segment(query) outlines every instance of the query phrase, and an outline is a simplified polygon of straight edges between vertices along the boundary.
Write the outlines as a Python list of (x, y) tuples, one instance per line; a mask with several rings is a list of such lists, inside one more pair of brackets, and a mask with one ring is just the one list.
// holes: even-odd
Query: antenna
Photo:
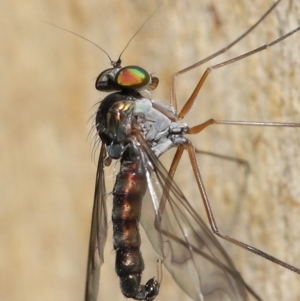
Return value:
[(160, 7), (159, 5), (152, 13), (141, 25), (138, 29), (130, 39), (122, 51), (119, 56), (118, 61), (121, 61), (121, 57), (124, 52), (127, 48), (133, 39), (142, 29), (145, 25), (156, 13)]
[(95, 46), (99, 49), (106, 54), (109, 59), (112, 64), (113, 62), (113, 61), (109, 55), (105, 50), (95, 43), (88, 39), (72, 31), (66, 29), (62, 27), (55, 25), (55, 24), (43, 21), (43, 22), (47, 24), (55, 27), (62, 30), (72, 34), (81, 38), (85, 40)]
[(52, 26), (79, 37), (95, 46), (99, 49), (104, 53), (106, 54), (109, 59), (112, 66), (119, 66), (121, 63), (121, 57), (124, 52), (127, 48), (133, 39), (141, 30), (145, 25), (156, 13), (160, 7), (159, 5), (154, 11), (142, 24), (130, 39), (126, 45), (121, 52), (117, 61), (113, 61), (109, 55), (105, 50), (95, 43), (88, 39), (70, 30), (68, 30), (64, 28), (49, 22), (43, 21), (45, 23)]

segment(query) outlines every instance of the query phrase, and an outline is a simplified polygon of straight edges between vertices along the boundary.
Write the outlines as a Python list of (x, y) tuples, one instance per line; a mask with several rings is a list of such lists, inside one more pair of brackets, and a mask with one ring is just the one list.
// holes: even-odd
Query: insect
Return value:
[[(96, 300), (97, 294), (100, 268), (103, 261), (103, 252), (107, 234), (107, 219), (106, 204), (107, 194), (105, 188), (104, 167), (110, 165), (112, 159), (120, 161), (120, 168), (113, 191), (113, 206), (112, 221), (114, 232), (114, 248), (116, 252), (116, 271), (120, 279), (121, 289), (125, 297), (140, 300), (152, 300), (159, 294), (160, 280), (152, 278), (144, 286), (140, 280), (144, 264), (139, 250), (140, 240), (138, 229), (139, 221), (143, 225), (154, 248), (180, 287), (194, 300), (246, 300), (249, 294), (258, 300), (261, 300), (245, 282), (236, 269), (231, 259), (189, 203), (173, 180), (174, 175), (184, 149), (188, 151), (196, 181), (208, 215), (210, 224), (214, 231), (222, 237), (253, 252), (296, 272), (300, 273), (298, 269), (218, 232), (197, 164), (195, 149), (185, 135), (199, 133), (211, 124), (283, 127), (300, 127), (299, 123), (250, 122), (219, 120), (211, 120), (193, 127), (178, 123), (179, 119), (185, 117), (193, 105), (197, 95), (211, 70), (219, 68), (274, 45), (300, 29), (298, 28), (266, 46), (208, 69), (200, 80), (194, 92), (178, 115), (176, 114), (175, 77), (194, 68), (222, 52), (222, 50), (202, 61), (177, 73), (173, 78), (171, 109), (163, 104), (153, 101), (142, 94), (141, 90), (154, 90), (158, 84), (158, 80), (141, 67), (135, 66), (121, 66), (121, 58), (114, 62), (110, 59), (112, 67), (100, 73), (96, 81), (96, 88), (101, 91), (112, 92), (101, 103), (96, 115), (96, 128), (102, 142), (98, 164), (89, 254), (86, 293), (86, 300)], [(172, 147), (178, 147), (174, 160), (168, 174), (157, 158)], [(238, 38), (230, 47), (239, 40)]]

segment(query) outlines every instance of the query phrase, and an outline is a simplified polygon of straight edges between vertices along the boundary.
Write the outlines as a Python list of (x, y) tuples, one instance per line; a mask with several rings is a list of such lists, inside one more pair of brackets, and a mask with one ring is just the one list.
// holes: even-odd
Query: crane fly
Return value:
[[(201, 301), (247, 300), (251, 296), (258, 301), (262, 299), (246, 282), (237, 270), (232, 260), (213, 234), (299, 274), (300, 270), (293, 266), (219, 231), (209, 201), (197, 162), (196, 155), (197, 151), (187, 136), (197, 134), (213, 124), (264, 127), (300, 127), (300, 123), (235, 121), (210, 119), (205, 122), (192, 127), (180, 122), (191, 110), (199, 92), (211, 72), (273, 46), (298, 31), (299, 27), (269, 43), (232, 59), (209, 67), (203, 74), (191, 95), (177, 114), (176, 88), (175, 81), (177, 77), (201, 65), (224, 52), (236, 44), (257, 26), (274, 8), (281, 1), (279, 0), (249, 29), (226, 47), (204, 59), (172, 75), (171, 98), (169, 107), (144, 95), (158, 87), (159, 80), (143, 68), (135, 65), (122, 66), (121, 56), (124, 50), (116, 61), (112, 60), (106, 52), (98, 46), (110, 58), (111, 68), (100, 73), (96, 80), (96, 90), (111, 93), (102, 100), (96, 113), (95, 127), (101, 142), (97, 171), (89, 249), (85, 297), (85, 301), (97, 300), (101, 266), (104, 261), (104, 251), (108, 228), (108, 219), (106, 205), (109, 195), (106, 191), (104, 169), (115, 160), (121, 164), (112, 193), (113, 197), (112, 225), (113, 229), (113, 244), (116, 258), (115, 271), (119, 278), (121, 291), (125, 297), (137, 300), (154, 300), (163, 284), (159, 273), (143, 284), (141, 279), (144, 268), (143, 258), (140, 249), (141, 241), (138, 224), (142, 225), (155, 251), (178, 285), (191, 299)], [(187, 200), (173, 179), (184, 150), (187, 151), (196, 182), (206, 211), (211, 230), (205, 224)], [(171, 148), (178, 148), (168, 172), (158, 159)]]

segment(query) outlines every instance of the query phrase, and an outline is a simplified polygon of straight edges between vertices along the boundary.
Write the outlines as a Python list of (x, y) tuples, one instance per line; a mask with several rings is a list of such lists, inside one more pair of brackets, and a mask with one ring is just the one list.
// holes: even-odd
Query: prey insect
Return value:
[[(107, 237), (108, 221), (106, 205), (108, 195), (106, 191), (104, 169), (114, 160), (120, 161), (120, 167), (113, 190), (113, 209), (112, 213), (113, 241), (116, 259), (115, 269), (120, 281), (121, 290), (125, 297), (140, 300), (152, 300), (158, 295), (161, 284), (161, 277), (152, 278), (143, 285), (141, 280), (144, 264), (140, 249), (141, 241), (139, 233), (139, 223), (143, 226), (153, 247), (176, 282), (193, 300), (247, 300), (250, 294), (257, 300), (262, 300), (244, 280), (237, 270), (232, 260), (215, 237), (214, 234), (237, 245), (299, 274), (300, 270), (251, 246), (219, 232), (205, 189), (197, 163), (194, 146), (186, 136), (196, 134), (213, 124), (250, 126), (289, 127), (300, 127), (300, 123), (259, 122), (220, 120), (211, 119), (192, 128), (179, 122), (189, 113), (203, 84), (208, 76), (213, 70), (235, 62), (274, 45), (298, 31), (300, 27), (266, 45), (260, 47), (235, 58), (210, 67), (205, 72), (178, 115), (175, 88), (176, 77), (197, 67), (229, 49), (256, 27), (279, 2), (278, 0), (250, 29), (229, 45), (205, 59), (174, 74), (172, 78), (171, 97), (170, 106), (166, 106), (143, 95), (143, 91), (153, 91), (160, 81), (139, 66), (122, 66), (121, 58), (122, 52), (117, 61), (110, 60), (112, 67), (101, 72), (96, 81), (96, 90), (112, 93), (103, 99), (96, 113), (95, 127), (102, 143), (100, 150), (97, 172), (88, 260), (85, 301), (97, 300), (101, 266), (104, 261), (104, 249)], [(212, 231), (209, 230), (178, 187), (173, 178), (184, 150), (187, 150), (197, 185), (204, 204)], [(168, 173), (157, 158), (173, 147), (178, 148)]]

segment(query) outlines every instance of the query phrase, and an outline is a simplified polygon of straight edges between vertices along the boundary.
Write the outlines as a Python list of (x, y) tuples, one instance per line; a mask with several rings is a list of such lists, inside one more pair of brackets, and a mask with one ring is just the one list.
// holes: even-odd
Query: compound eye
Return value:
[(150, 75), (147, 71), (140, 67), (136, 66), (128, 66), (119, 70), (117, 74), (116, 73), (115, 81), (118, 85), (124, 88), (137, 89), (139, 89), (146, 88), (149, 83), (150, 83), (151, 79)]
[(115, 81), (115, 77), (116, 73), (121, 69), (119, 68), (111, 68), (106, 70), (105, 70), (102, 72), (100, 74), (97, 78), (95, 84), (96, 89), (100, 91), (104, 91), (108, 92), (117, 90), (117, 89)]

